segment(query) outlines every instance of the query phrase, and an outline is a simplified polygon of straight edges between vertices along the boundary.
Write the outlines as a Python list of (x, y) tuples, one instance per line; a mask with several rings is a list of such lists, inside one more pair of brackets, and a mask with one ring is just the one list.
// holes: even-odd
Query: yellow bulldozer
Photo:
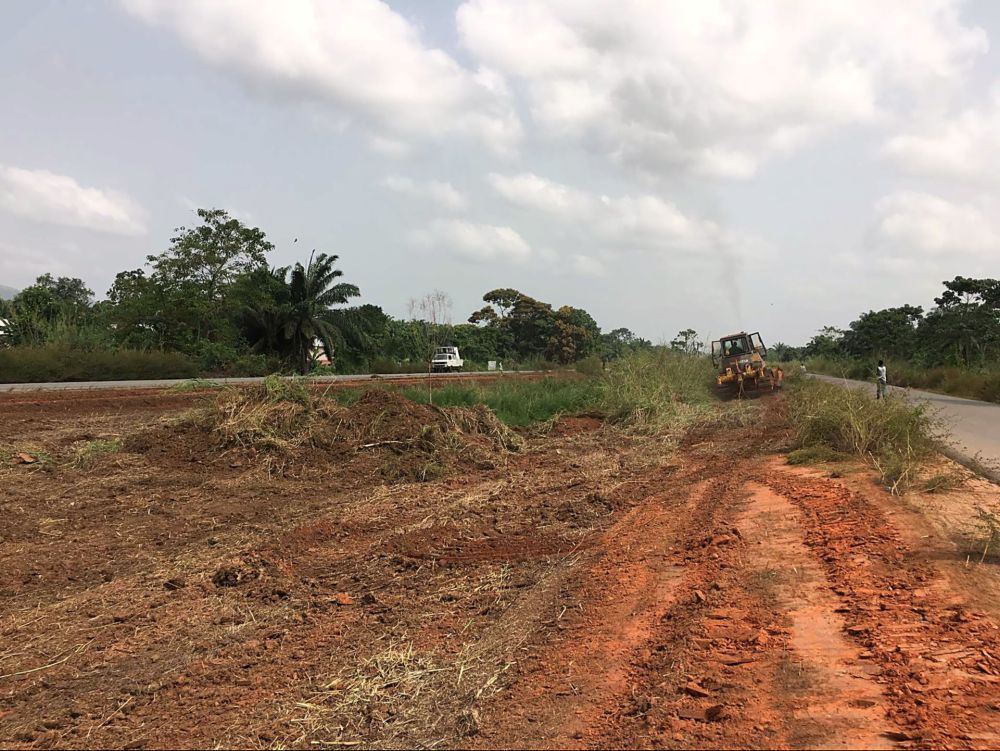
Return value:
[(751, 333), (739, 332), (712, 342), (711, 348), (712, 362), (718, 368), (717, 383), (720, 390), (731, 393), (735, 392), (738, 397), (743, 397), (749, 387), (758, 392), (762, 385), (767, 387), (772, 391), (782, 386), (784, 375), (782, 369), (768, 367), (765, 361), (767, 350), (758, 332)]

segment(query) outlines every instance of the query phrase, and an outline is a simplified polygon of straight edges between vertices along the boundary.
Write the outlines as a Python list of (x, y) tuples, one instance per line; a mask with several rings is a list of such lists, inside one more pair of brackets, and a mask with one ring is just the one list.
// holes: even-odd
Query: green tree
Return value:
[[(271, 272), (268, 284), (270, 299), (252, 306), (246, 311), (248, 323), (246, 329), (252, 341), (254, 351), (275, 354), (290, 362), (300, 374), (309, 370), (310, 353), (318, 340), (332, 360), (335, 356), (336, 344), (345, 342), (345, 328), (337, 328), (335, 306), (344, 304), (361, 293), (355, 285), (337, 281), (344, 273), (334, 267), (339, 256), (322, 253), (310, 257), (307, 266), (297, 263), (292, 267), (278, 268)], [(339, 319), (343, 327), (347, 320), (340, 314)]]
[(975, 279), (958, 276), (950, 282), (944, 282), (945, 292), (935, 300), (936, 308), (929, 312), (918, 328), (918, 336), (928, 364), (955, 364), (967, 367), (997, 360), (1000, 356), (1000, 282), (994, 279)]
[(93, 327), (91, 312), (93, 293), (79, 278), (60, 277), (56, 279), (47, 273), (37, 277), (36, 282), (20, 291), (4, 308), (10, 320), (11, 338), (15, 344), (39, 346), (45, 344), (72, 345), (75, 338), (74, 334), (84, 326)]
[(177, 345), (188, 348), (202, 340), (232, 342), (235, 334), (234, 323), (239, 311), (240, 301), (232, 299), (230, 294), (238, 278), (266, 268), (266, 254), (274, 248), (260, 228), (247, 226), (221, 209), (199, 209), (197, 213), (203, 224), (195, 228), (178, 227), (167, 252), (149, 256), (147, 260), (152, 269), (150, 277), (158, 298), (168, 306), (159, 313), (169, 319)]
[(575, 362), (589, 355), (596, 349), (600, 339), (600, 330), (595, 320), (584, 310), (570, 306), (562, 306), (555, 314), (550, 329), (550, 333), (546, 349), (546, 358), (565, 364)]
[(704, 344), (698, 338), (697, 332), (693, 329), (689, 328), (679, 332), (675, 338), (670, 343), (671, 349), (688, 353), (696, 353), (702, 350)]
[(849, 328), (843, 335), (841, 346), (843, 352), (852, 357), (878, 357), (895, 356), (903, 358), (912, 358), (917, 350), (917, 325), (922, 320), (923, 310), (920, 306), (903, 305), (899, 307), (867, 312), (851, 323)]
[(778, 342), (769, 347), (769, 353), (770, 359), (776, 362), (785, 362), (800, 359), (804, 356), (804, 348), (800, 347), (793, 347), (782, 342)]
[(814, 336), (810, 340), (805, 348), (805, 355), (811, 357), (815, 356), (838, 357), (842, 355), (843, 351), (841, 347), (844, 331), (835, 327), (829, 326), (825, 326)]

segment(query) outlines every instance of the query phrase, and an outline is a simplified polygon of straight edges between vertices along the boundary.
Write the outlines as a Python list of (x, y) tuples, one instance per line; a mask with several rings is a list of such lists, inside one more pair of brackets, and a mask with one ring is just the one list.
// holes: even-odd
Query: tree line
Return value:
[(33, 348), (56, 347), (80, 351), (119, 350), (180, 353), (194, 360), (206, 372), (258, 373), (278, 369), (308, 372), (318, 351), (325, 350), (339, 372), (409, 370), (425, 367), (435, 345), (458, 345), (464, 358), (480, 365), (490, 359), (518, 363), (541, 360), (568, 365), (590, 357), (607, 362), (633, 350), (653, 346), (624, 327), (604, 333), (586, 309), (566, 305), (558, 308), (511, 288), (496, 289), (483, 296), (484, 306), (463, 323), (452, 323), (450, 298), (439, 291), (410, 302), (410, 318), (393, 318), (375, 304), (350, 304), (362, 294), (357, 286), (344, 280), (337, 255), (313, 252), (306, 260), (287, 267), (270, 267), (266, 256), (275, 248), (260, 228), (248, 226), (221, 209), (199, 209), (199, 226), (177, 228), (165, 252), (148, 256), (145, 267), (118, 273), (105, 299), (99, 301), (81, 279), (43, 275), (9, 301), (0, 300), (1, 340), (8, 346)]
[(934, 307), (925, 312), (922, 306), (906, 305), (863, 313), (845, 329), (828, 326), (823, 328), (803, 347), (792, 347), (780, 343), (771, 348), (775, 359), (804, 359), (812, 357), (843, 359), (892, 359), (926, 367), (949, 366), (972, 369), (995, 365), (1000, 361), (1000, 280), (959, 277), (943, 282), (944, 290), (934, 301)]

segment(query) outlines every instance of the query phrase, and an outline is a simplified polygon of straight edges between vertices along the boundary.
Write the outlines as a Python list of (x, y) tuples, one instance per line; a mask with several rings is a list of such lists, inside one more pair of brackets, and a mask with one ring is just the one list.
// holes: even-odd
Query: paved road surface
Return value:
[[(993, 479), (1000, 480), (1000, 405), (942, 394), (890, 386), (889, 391), (904, 394), (909, 398), (927, 403), (939, 415), (951, 432), (954, 444), (948, 453), (956, 459), (967, 463), (976, 459), (990, 469)], [(875, 389), (874, 380), (870, 383), (810, 373), (811, 377), (851, 387), (869, 389), (874, 396)]]
[[(161, 380), (140, 380), (110, 381), (0, 384), (0, 393), (34, 391), (54, 391), (67, 390), (169, 388), (190, 379), (163, 379)], [(318, 383), (390, 381), (404, 379), (416, 379), (432, 377), (436, 379), (466, 378), (470, 376), (499, 376), (497, 371), (482, 372), (439, 373), (431, 374), (426, 373), (371, 375), (366, 374), (350, 375), (316, 376), (309, 380)], [(226, 384), (250, 383), (264, 380), (258, 377), (241, 377), (237, 378), (218, 378), (208, 379), (215, 383)], [(529, 374), (537, 371), (518, 371), (522, 374)], [(515, 373), (508, 371), (508, 376)]]

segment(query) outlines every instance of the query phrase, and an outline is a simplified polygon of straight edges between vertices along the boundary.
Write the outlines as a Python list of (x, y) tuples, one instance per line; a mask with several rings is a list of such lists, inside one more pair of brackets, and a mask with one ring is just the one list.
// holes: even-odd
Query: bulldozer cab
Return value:
[(733, 389), (742, 398), (747, 388), (757, 391), (761, 383), (768, 385), (771, 391), (782, 386), (783, 374), (781, 368), (769, 368), (764, 360), (767, 350), (758, 332), (751, 333), (739, 332), (712, 342), (711, 349), (712, 361), (717, 369), (717, 385), (724, 390)]
[(758, 331), (753, 333), (740, 332), (712, 342), (712, 360), (714, 365), (718, 366), (727, 359), (749, 356), (755, 353), (762, 358), (766, 356), (766, 349)]

